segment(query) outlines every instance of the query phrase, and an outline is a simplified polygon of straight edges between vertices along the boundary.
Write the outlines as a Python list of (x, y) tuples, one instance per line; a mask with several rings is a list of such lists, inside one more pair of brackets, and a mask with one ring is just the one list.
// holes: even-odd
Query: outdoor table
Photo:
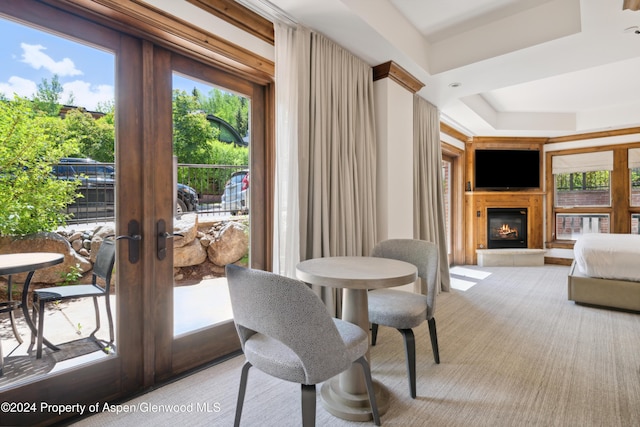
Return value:
[[(18, 332), (15, 321), (14, 311), (19, 308), (22, 308), (25, 320), (34, 337), (37, 333), (37, 328), (33, 323), (28, 311), (28, 293), (30, 284), (35, 271), (62, 263), (64, 259), (64, 255), (58, 253), (40, 252), (31, 252), (27, 253), (0, 254), (0, 276), (8, 276), (8, 284), (7, 288), (8, 296), (8, 300), (0, 304), (3, 313), (8, 311), (14, 335), (21, 345), (23, 341)], [(12, 274), (28, 273), (23, 285), (21, 301), (14, 301), (12, 289)], [(3, 360), (1, 342), (0, 343), (0, 376), (2, 372)], [(52, 349), (58, 348), (45, 339), (44, 343)]]

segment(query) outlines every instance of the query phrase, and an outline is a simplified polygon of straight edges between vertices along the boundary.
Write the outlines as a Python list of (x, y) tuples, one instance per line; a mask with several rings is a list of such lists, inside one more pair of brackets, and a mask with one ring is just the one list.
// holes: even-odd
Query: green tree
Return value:
[(248, 131), (248, 109), (249, 103), (246, 98), (214, 88), (206, 96), (200, 95), (199, 98), (200, 108), (208, 114), (212, 114), (223, 119), (232, 125), (237, 130), (240, 135), (247, 135)]
[(61, 158), (77, 150), (74, 141), (57, 142), (55, 136), (60, 133), (60, 119), (47, 116), (35, 108), (33, 102), (16, 96), (13, 101), (0, 101), (0, 207), (0, 235), (21, 235), (44, 231), (52, 231), (65, 223), (69, 216), (64, 213), (67, 205), (75, 199), (78, 182), (58, 180), (51, 174), (51, 165), (57, 163)]
[(63, 91), (63, 87), (59, 81), (58, 75), (55, 73), (50, 82), (45, 78), (37, 85), (37, 92), (33, 99), (36, 108), (50, 116), (57, 117), (59, 114), (61, 107), (59, 103), (60, 97)]
[(113, 113), (109, 113), (99, 119), (94, 119), (92, 115), (79, 109), (71, 109), (62, 121), (61, 132), (57, 137), (60, 143), (66, 142), (71, 143), (78, 147), (78, 152), (72, 155), (82, 157), (88, 157), (101, 162), (114, 162), (114, 152), (115, 130), (113, 122)]
[(215, 164), (215, 159), (213, 153), (213, 144), (217, 137), (217, 130), (211, 127), (206, 117), (206, 113), (201, 110), (197, 95), (190, 95), (181, 90), (174, 90), (173, 99), (173, 130), (174, 152), (180, 163)]

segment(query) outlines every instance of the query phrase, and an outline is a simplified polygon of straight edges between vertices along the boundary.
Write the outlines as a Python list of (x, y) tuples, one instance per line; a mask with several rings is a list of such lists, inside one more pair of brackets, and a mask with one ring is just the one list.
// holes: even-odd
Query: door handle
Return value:
[(164, 220), (160, 219), (157, 223), (157, 256), (159, 260), (165, 259), (167, 250), (167, 239), (172, 238), (176, 236), (185, 237), (181, 234), (177, 233), (170, 233), (166, 231), (166, 224)]
[(117, 236), (115, 240), (120, 240), (124, 239), (129, 240), (129, 261), (133, 264), (137, 263), (140, 257), (140, 242), (142, 239), (140, 232), (140, 226), (137, 220), (131, 220), (128, 225), (128, 235)]

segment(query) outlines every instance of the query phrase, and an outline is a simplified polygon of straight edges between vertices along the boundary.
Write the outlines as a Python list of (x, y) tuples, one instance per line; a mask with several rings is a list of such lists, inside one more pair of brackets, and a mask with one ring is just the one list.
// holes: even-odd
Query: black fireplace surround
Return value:
[(489, 249), (506, 248), (527, 248), (527, 208), (487, 208), (487, 236)]

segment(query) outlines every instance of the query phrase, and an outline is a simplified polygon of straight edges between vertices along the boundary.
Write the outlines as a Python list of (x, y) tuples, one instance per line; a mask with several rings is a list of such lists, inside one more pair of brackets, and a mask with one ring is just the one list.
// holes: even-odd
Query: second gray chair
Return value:
[(372, 325), (372, 345), (376, 345), (378, 325), (393, 327), (400, 331), (404, 338), (411, 398), (416, 398), (415, 338), (412, 330), (426, 320), (428, 323), (435, 363), (440, 363), (435, 320), (434, 315), (437, 287), (436, 281), (439, 264), (438, 247), (433, 243), (421, 240), (409, 239), (392, 239), (377, 243), (372, 252), (372, 256), (377, 257), (396, 259), (414, 264), (418, 271), (418, 276), (426, 283), (427, 295), (391, 289), (381, 289), (373, 290), (368, 293), (369, 315), (369, 320)]
[(242, 370), (236, 411), (235, 426), (239, 426), (247, 383), (248, 372), (252, 365), (274, 377), (301, 384), (303, 426), (315, 426), (316, 394), (316, 384), (325, 381), (346, 370), (355, 362), (362, 366), (375, 425), (380, 425), (369, 365), (365, 357), (368, 347), (368, 334), (357, 325), (337, 319), (332, 319), (323, 303), (311, 289), (303, 282), (265, 271), (248, 269), (233, 265), (226, 265), (226, 272), (234, 320), (246, 360)]

